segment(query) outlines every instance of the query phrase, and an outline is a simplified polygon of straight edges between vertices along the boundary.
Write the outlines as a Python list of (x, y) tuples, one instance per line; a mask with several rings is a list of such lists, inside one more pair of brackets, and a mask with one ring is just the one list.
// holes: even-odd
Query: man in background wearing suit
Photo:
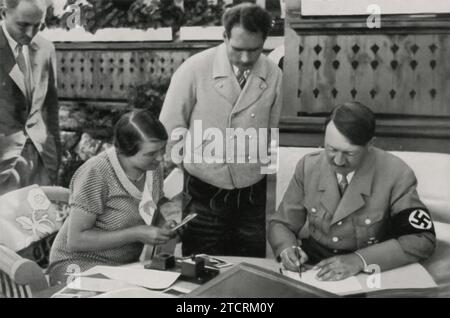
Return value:
[(56, 58), (53, 44), (36, 35), (43, 24), (47, 6), (47, 0), (4, 0), (2, 8), (2, 21), (0, 29), (0, 181), (0, 195), (5, 193), (32, 184), (49, 185), (56, 183), (58, 167), (60, 159), (60, 145), (58, 111), (58, 103), (56, 87)]
[[(223, 17), (224, 33), (224, 43), (193, 56), (180, 66), (173, 77), (164, 103), (160, 118), (172, 138), (167, 146), (170, 155), (172, 147), (179, 141), (173, 139), (175, 130), (183, 130), (194, 139), (200, 138), (201, 142), (200, 147), (184, 147), (183, 162), (182, 167), (185, 173), (184, 188), (183, 217), (195, 212), (199, 215), (188, 223), (182, 236), (183, 254), (204, 253), (212, 255), (226, 255), (264, 257), (266, 252), (266, 224), (265, 220), (266, 192), (266, 179), (261, 170), (261, 161), (252, 154), (245, 140), (237, 145), (244, 154), (238, 160), (239, 152), (233, 152), (237, 136), (228, 136), (223, 138), (230, 129), (238, 129), (260, 131), (269, 130), (278, 126), (281, 104), (281, 72), (276, 65), (261, 53), (271, 25), (271, 18), (267, 11), (254, 4), (242, 4), (226, 10)], [(220, 160), (210, 160), (205, 150), (213, 143), (224, 145), (226, 150), (214, 148), (216, 157), (220, 151)], [(220, 137), (208, 136), (207, 131), (219, 133)], [(197, 122), (203, 127), (200, 132), (195, 129)], [(196, 155), (201, 157), (201, 162), (195, 162)], [(193, 156), (194, 162), (186, 160)]]
[[(301, 270), (303, 263), (315, 264), (320, 270), (317, 275), (321, 280), (340, 280), (362, 272), (383, 271), (424, 260), (434, 252), (436, 239), (434, 228), (430, 213), (419, 197), (417, 191), (417, 181), (413, 170), (399, 158), (372, 145), (375, 128), (375, 116), (368, 107), (356, 102), (341, 104), (335, 108), (326, 122), (325, 149), (305, 156), (299, 162), (278, 210), (269, 223), (269, 241), (276, 255), (288, 269), (295, 271)], [(299, 234), (308, 219), (309, 237), (301, 240)]]

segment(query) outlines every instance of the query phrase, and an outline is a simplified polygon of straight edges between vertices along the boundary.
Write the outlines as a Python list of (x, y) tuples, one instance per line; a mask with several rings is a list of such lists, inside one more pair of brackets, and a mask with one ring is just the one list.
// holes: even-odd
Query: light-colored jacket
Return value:
[(39, 153), (51, 179), (55, 182), (59, 163), (60, 151), (58, 110), (58, 103), (56, 87), (56, 56), (53, 44), (38, 36), (34, 38), (29, 47), (31, 66), (35, 84), (31, 108), (29, 114), (25, 96), (25, 87), (22, 74), (17, 64), (12, 51), (1, 27), (0, 30), (0, 153), (0, 175), (14, 168), (15, 160), (20, 156), (28, 138), (32, 141)]
[[(250, 128), (255, 128), (257, 133), (261, 132), (260, 128), (270, 129), (278, 126), (281, 108), (281, 90), (282, 74), (278, 67), (262, 54), (252, 69), (242, 92), (227, 56), (225, 43), (197, 54), (185, 61), (174, 74), (163, 107), (160, 117), (170, 136), (175, 129), (186, 128), (192, 139), (184, 138), (184, 168), (192, 175), (214, 186), (227, 189), (248, 187), (262, 179), (260, 157), (256, 158), (246, 142), (232, 136), (230, 129), (227, 137), (227, 128), (241, 128), (245, 131)], [(177, 140), (170, 140), (168, 147), (168, 154), (177, 145)], [(261, 147), (262, 139), (252, 136), (254, 142)], [(236, 143), (243, 151), (231, 152)], [(210, 158), (220, 158), (223, 162), (210, 162)], [(210, 143), (215, 140), (214, 148)], [(224, 145), (221, 153), (220, 145)], [(201, 162), (195, 160), (206, 160)]]

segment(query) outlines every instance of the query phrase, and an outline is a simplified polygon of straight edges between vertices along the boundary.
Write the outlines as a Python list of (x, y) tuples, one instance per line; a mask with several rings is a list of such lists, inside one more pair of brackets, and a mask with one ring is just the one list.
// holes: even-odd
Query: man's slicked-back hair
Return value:
[(122, 116), (116, 124), (114, 131), (114, 145), (118, 153), (122, 154), (128, 157), (135, 155), (140, 149), (141, 143), (150, 139), (157, 139), (163, 141), (168, 141), (168, 134), (162, 123), (149, 111), (144, 109), (143, 109), (133, 111)]
[(354, 145), (363, 146), (367, 145), (371, 141), (375, 134), (376, 122), (374, 113), (366, 106), (359, 102), (348, 102), (343, 104), (342, 104), (335, 107), (326, 121), (325, 126), (326, 128), (332, 120), (338, 131), (348, 139), (348, 141)]
[(261, 32), (264, 40), (267, 38), (270, 29), (272, 25), (272, 20), (270, 14), (266, 10), (259, 6), (255, 4), (249, 3), (243, 3), (232, 7), (226, 10), (222, 17), (222, 22), (226, 33), (229, 39), (230, 37), (232, 28), (236, 25), (240, 25), (246, 30), (250, 32), (255, 33)]

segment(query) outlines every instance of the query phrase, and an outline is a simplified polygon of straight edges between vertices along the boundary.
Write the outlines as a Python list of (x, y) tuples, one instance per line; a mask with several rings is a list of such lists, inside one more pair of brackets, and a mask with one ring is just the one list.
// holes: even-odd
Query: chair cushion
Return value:
[(7, 298), (32, 298), (32, 294), (31, 291), (30, 286), (26, 285), (19, 285), (12, 281), (12, 279), (5, 273), (1, 271), (0, 272), (0, 295), (1, 295)]
[(57, 204), (51, 203), (45, 194), (39, 186), (34, 185), (25, 188), (10, 192), (0, 197), (0, 243), (14, 251), (19, 251), (25, 249), (33, 243), (41, 240), (59, 230), (66, 216), (66, 211), (61, 210)]

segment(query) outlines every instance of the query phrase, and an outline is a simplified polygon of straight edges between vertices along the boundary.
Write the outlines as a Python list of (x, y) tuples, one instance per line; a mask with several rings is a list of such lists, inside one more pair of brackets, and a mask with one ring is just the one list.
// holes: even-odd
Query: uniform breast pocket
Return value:
[(327, 215), (325, 210), (320, 204), (314, 205), (305, 204), (305, 208), (307, 209), (307, 219), (309, 226), (309, 230), (312, 235), (317, 239), (319, 239), (326, 228), (327, 225), (325, 221)]
[(361, 248), (370, 245), (376, 244), (380, 242), (385, 238), (387, 231), (387, 223), (388, 219), (385, 214), (381, 213), (375, 214), (368, 214), (359, 216), (354, 219), (358, 248)]

